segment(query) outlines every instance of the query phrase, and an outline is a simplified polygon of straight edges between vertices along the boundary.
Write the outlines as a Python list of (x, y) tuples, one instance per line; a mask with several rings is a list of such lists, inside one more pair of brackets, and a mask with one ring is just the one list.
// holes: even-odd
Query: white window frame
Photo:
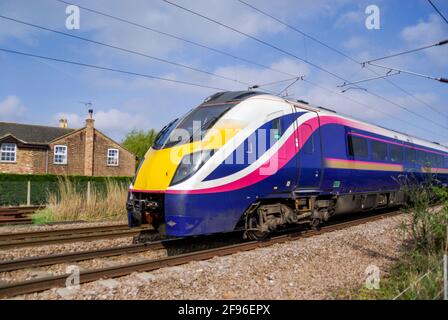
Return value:
[[(56, 165), (66, 165), (68, 162), (68, 147), (65, 145), (56, 145), (54, 146), (53, 159), (53, 163)], [(63, 161), (61, 162), (56, 161), (56, 157), (58, 156), (64, 156)], [(57, 151), (59, 147), (59, 149), (61, 148), (65, 150), (65, 152), (64, 153), (58, 152)]]
[[(107, 151), (107, 166), (113, 167), (117, 167), (119, 166), (120, 158), (120, 150), (116, 148), (108, 148)], [(111, 151), (115, 151), (117, 153), (113, 156), (111, 156), (110, 153)], [(116, 163), (113, 163), (109, 161), (111, 160), (115, 160), (116, 158)]]
[[(17, 161), (17, 144), (13, 143), (2, 143), (0, 146), (0, 162), (5, 163), (16, 163)], [(6, 154), (5, 157), (6, 158), (8, 154), (10, 158), (13, 157), (13, 159), (9, 160), (4, 160), (2, 159), (4, 155), (5, 154)], [(11, 147), (12, 145), (12, 149)]]

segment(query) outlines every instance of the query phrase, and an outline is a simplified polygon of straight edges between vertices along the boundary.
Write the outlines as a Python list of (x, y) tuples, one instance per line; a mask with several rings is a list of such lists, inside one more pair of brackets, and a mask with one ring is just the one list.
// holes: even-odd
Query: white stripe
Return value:
[(251, 126), (250, 130), (244, 130), (244, 140), (239, 137), (236, 139), (237, 143), (233, 143), (230, 141), (217, 152), (193, 177), (182, 183), (169, 188), (176, 190), (194, 190), (212, 188), (231, 183), (244, 177), (256, 170), (271, 158), (290, 137), (298, 126), (311, 119), (317, 117), (317, 113), (309, 112), (299, 117), (290, 127), (289, 127), (278, 141), (266, 152), (258, 159), (247, 167), (240, 171), (225, 177), (207, 181), (201, 181), (209, 175), (231, 154), (235, 151), (236, 147), (246, 140), (259, 126)]

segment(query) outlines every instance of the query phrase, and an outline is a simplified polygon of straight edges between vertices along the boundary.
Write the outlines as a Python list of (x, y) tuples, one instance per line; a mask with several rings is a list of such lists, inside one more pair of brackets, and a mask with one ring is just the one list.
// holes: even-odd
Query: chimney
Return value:
[(90, 109), (88, 118), (86, 119), (85, 138), (85, 147), (84, 170), (84, 176), (94, 176), (94, 146), (95, 134), (94, 123), (95, 121), (93, 117), (93, 111), (94, 110)]
[(59, 128), (68, 128), (68, 120), (66, 119), (60, 119), (59, 122)]
[(86, 120), (86, 127), (89, 128), (94, 128), (94, 123), (95, 121), (93, 117), (93, 109), (89, 109), (88, 114), (89, 112), (89, 115), (87, 119)]

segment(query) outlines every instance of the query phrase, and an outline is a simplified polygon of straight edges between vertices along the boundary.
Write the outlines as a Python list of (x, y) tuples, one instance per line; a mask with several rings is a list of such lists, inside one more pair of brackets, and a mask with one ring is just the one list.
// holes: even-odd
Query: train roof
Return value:
[(204, 100), (203, 104), (211, 104), (231, 102), (238, 101), (242, 101), (251, 97), (253, 97), (259, 95), (265, 95), (266, 93), (255, 91), (228, 91), (226, 92), (219, 92), (210, 96)]
[(333, 110), (325, 107), (313, 105), (306, 101), (302, 100), (290, 100), (273, 95), (265, 92), (257, 91), (222, 91), (224, 92), (219, 92), (210, 96), (204, 100), (203, 105), (211, 104), (235, 102), (239, 101), (240, 102), (250, 98), (267, 98), (290, 103), (298, 107), (323, 114), (335, 114), (339, 117), (359, 122), (366, 125), (382, 129), (385, 136), (412, 143), (421, 145), (430, 148), (437, 149), (441, 151), (448, 152), (448, 147), (440, 144), (441, 143), (426, 140), (401, 132), (360, 120), (353, 117), (340, 114)]
[[(319, 106), (315, 106), (306, 101), (300, 100), (291, 100), (283, 98), (267, 93), (262, 93), (264, 97), (260, 97), (261, 93), (258, 93), (256, 98), (267, 98), (274, 99), (278, 101), (285, 101), (294, 105), (301, 108), (317, 112), (321, 114), (335, 114), (339, 117), (355, 121), (370, 126), (381, 129), (385, 136), (406, 142), (416, 144), (430, 148), (436, 149), (444, 152), (448, 152), (448, 147), (437, 142), (430, 141), (423, 139), (404, 133), (381, 126), (377, 125), (357, 119), (353, 117), (340, 114), (335, 111), (334, 110)], [(256, 96), (254, 95), (249, 97), (251, 98)]]

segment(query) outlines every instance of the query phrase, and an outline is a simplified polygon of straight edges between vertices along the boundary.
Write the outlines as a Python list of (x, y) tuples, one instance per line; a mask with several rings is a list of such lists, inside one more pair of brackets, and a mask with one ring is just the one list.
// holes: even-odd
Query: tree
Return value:
[(133, 130), (127, 134), (122, 142), (122, 145), (137, 156), (137, 166), (141, 164), (139, 163), (143, 160), (146, 153), (154, 142), (157, 132), (153, 129), (151, 129), (146, 132), (142, 130)]

